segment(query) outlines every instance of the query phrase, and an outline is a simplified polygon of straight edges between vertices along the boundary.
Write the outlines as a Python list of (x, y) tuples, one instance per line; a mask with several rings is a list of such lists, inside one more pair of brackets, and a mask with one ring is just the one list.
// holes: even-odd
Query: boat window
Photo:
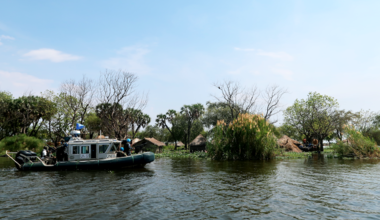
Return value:
[(106, 153), (107, 150), (109, 145), (99, 145), (99, 153)]
[(72, 149), (72, 154), (79, 154), (79, 146), (73, 146)]
[(81, 146), (81, 154), (89, 154), (89, 146)]
[(113, 152), (117, 150), (116, 146), (114, 145), (116, 144), (112, 144), (112, 148), (111, 146), (110, 152)]

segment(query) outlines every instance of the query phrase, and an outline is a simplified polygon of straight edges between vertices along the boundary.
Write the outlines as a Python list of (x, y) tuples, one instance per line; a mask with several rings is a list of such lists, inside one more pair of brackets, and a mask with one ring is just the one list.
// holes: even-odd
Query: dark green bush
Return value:
[(21, 150), (32, 150), (36, 152), (41, 152), (44, 146), (45, 145), (43, 141), (37, 138), (25, 135), (26, 134), (20, 134), (22, 135), (18, 135), (10, 137), (5, 138), (1, 141), (0, 142), (0, 152), (5, 152), (6, 150), (14, 152)]

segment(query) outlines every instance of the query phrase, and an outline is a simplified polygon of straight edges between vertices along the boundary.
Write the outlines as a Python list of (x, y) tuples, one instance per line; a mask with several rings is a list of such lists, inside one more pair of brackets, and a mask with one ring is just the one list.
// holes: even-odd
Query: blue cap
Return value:
[(127, 142), (131, 142), (131, 138), (130, 140), (128, 137)]

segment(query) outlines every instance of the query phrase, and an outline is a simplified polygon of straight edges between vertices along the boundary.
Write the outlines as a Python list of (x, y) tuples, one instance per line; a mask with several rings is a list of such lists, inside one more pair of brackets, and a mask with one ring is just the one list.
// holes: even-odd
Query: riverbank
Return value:
[[(187, 150), (182, 149), (176, 150), (173, 149), (169, 147), (168, 148), (164, 149), (162, 153), (157, 153), (156, 152), (155, 157), (160, 158), (183, 158), (204, 159), (210, 159), (209, 155), (205, 152), (196, 152), (192, 153)], [(283, 152), (278, 152), (278, 154), (272, 159), (294, 159), (307, 158), (311, 157), (313, 153), (317, 153), (315, 152), (303, 152), (299, 153), (295, 152), (289, 152), (281, 151)], [(337, 158), (338, 156), (334, 153), (333, 149), (326, 149), (321, 153), (323, 154), (328, 158)]]

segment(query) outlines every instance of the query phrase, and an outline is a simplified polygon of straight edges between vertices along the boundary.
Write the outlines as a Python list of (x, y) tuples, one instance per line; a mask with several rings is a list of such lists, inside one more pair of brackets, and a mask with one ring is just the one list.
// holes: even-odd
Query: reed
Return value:
[(269, 159), (274, 157), (279, 148), (278, 148), (274, 134), (269, 123), (261, 115), (247, 114), (241, 114), (229, 124), (227, 124), (223, 121), (218, 121), (216, 126), (214, 129), (214, 138), (212, 144), (208, 144), (207, 148), (209, 156), (213, 159), (220, 160), (220, 159), (235, 160)]

